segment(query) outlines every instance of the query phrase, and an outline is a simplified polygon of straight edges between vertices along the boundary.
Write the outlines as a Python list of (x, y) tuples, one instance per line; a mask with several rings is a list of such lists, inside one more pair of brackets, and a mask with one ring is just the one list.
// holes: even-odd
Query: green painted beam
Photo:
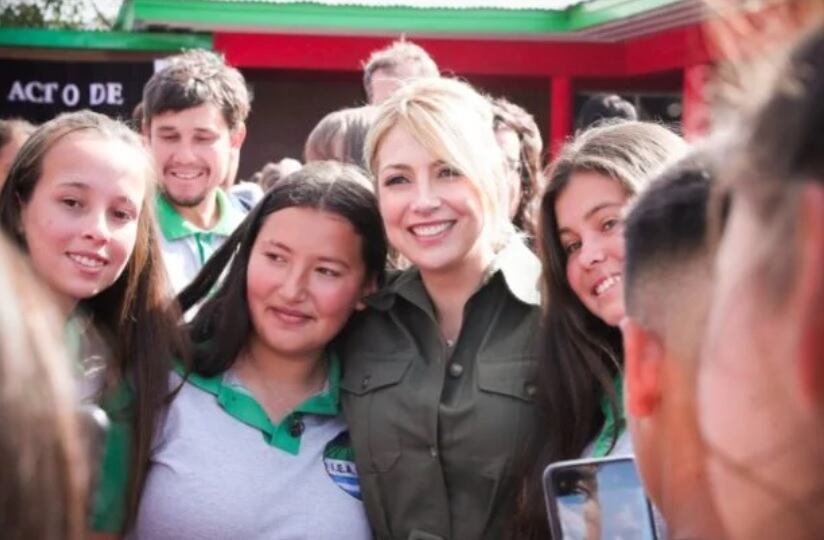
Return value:
[(470, 34), (482, 33), (535, 35), (566, 31), (569, 23), (567, 12), (544, 10), (465, 9), (427, 9), (400, 7), (333, 6), (305, 3), (277, 4), (262, 2), (236, 2), (205, 0), (133, 0), (134, 23), (201, 28), (212, 30), (231, 28), (247, 28), (252, 29), (281, 28), (309, 30), (418, 32)]
[(138, 51), (176, 51), (186, 48), (200, 48), (213, 49), (212, 36), (208, 34), (186, 34), (110, 31), (87, 31), (17, 28), (0, 28), (0, 47), (56, 48), (67, 49), (90, 49)]
[(568, 10), (569, 20), (569, 31), (575, 31), (602, 25), (623, 19), (643, 14), (675, 3), (680, 0), (592, 0), (585, 3), (574, 6)]

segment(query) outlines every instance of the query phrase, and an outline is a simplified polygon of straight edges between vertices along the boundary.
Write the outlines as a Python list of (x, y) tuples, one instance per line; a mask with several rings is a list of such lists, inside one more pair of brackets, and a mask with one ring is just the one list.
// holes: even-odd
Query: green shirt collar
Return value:
[(620, 374), (615, 377), (613, 383), (619, 411), (619, 418), (615, 418), (614, 411), (607, 393), (602, 395), (600, 401), (600, 406), (604, 419), (604, 424), (594, 444), (592, 455), (595, 457), (603, 457), (607, 456), (613, 444), (622, 434), (626, 426), (625, 412), (623, 406), (623, 378)]
[[(514, 235), (497, 254), (483, 277), (482, 286), (488, 284), (499, 271), (508, 290), (517, 299), (526, 304), (535, 306), (540, 305), (539, 281), (541, 273), (540, 261), (528, 248), (520, 237)], [(381, 291), (367, 298), (367, 304), (379, 310), (387, 310), (391, 308), (397, 296), (401, 296), (427, 312), (433, 311), (431, 301), (424, 287), (420, 273), (416, 266), (402, 272), (390, 275), (387, 286)]]
[(218, 222), (209, 230), (200, 229), (186, 220), (174, 207), (162, 193), (158, 192), (156, 200), (157, 215), (161, 231), (167, 240), (176, 240), (200, 233), (208, 233), (229, 236), (243, 216), (234, 208), (225, 192), (221, 189), (216, 189), (216, 196), (219, 217)]
[[(329, 364), (328, 371), (328, 383), (323, 392), (314, 395), (298, 405), (277, 424), (272, 422), (263, 408), (252, 395), (224, 381), (225, 373), (207, 377), (193, 373), (188, 374), (187, 381), (197, 387), (215, 396), (220, 406), (230, 415), (242, 422), (261, 431), (267, 443), (293, 455), (297, 455), (300, 449), (301, 433), (293, 434), (291, 426), (303, 414), (327, 416), (337, 416), (340, 412), (340, 383), (341, 373), (340, 362), (335, 352), (329, 352), (327, 356)], [(179, 364), (174, 368), (181, 376), (185, 376), (185, 369)]]

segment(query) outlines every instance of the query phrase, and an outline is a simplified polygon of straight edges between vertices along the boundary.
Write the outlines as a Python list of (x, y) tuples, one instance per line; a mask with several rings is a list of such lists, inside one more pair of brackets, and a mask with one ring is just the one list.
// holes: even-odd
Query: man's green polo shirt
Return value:
[(158, 193), (156, 200), (157, 217), (161, 233), (161, 249), (165, 266), (175, 293), (179, 292), (193, 280), (208, 259), (245, 218), (245, 214), (222, 189), (217, 189), (216, 194), (219, 218), (216, 224), (209, 230), (200, 229), (185, 219), (174, 207), (162, 193)]

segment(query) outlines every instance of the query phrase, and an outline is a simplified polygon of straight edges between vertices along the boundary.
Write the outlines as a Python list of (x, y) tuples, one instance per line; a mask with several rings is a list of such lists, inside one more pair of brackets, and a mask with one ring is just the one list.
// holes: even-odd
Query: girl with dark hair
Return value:
[[(88, 397), (101, 402), (113, 421), (109, 436), (116, 441), (127, 437), (134, 442), (104, 456), (104, 466), (130, 486), (116, 499), (98, 493), (91, 525), (96, 530), (117, 531), (132, 518), (144, 479), (150, 442), (158, 415), (165, 404), (170, 356), (186, 352), (176, 327), (177, 313), (169, 309), (169, 290), (158, 251), (151, 200), (156, 179), (154, 165), (137, 135), (120, 123), (93, 112), (83, 111), (61, 115), (38, 128), (19, 150), (0, 195), (0, 226), (27, 254), (37, 275), (52, 293), (66, 320), (83, 329), (82, 337), (96, 336), (102, 349), (80, 360), (103, 359), (103, 369), (85, 381)], [(90, 349), (88, 338), (80, 349)]]
[(197, 279), (178, 297), (184, 310), (205, 300), (186, 329), (194, 345), (191, 366), (179, 364), (171, 376), (171, 386), (178, 389), (152, 445), (149, 471), (132, 537), (159, 540), (178, 538), (240, 538), (247, 539), (326, 538), (369, 539), (371, 533), (360, 498), (359, 483), (339, 402), (341, 367), (331, 342), (381, 279), (386, 257), (386, 242), (371, 184), (355, 167), (329, 162), (312, 163), (277, 183), (203, 268)]
[(540, 207), (539, 246), (543, 267), (542, 283), (544, 293), (541, 337), (545, 360), (539, 364), (536, 399), (541, 415), (527, 452), (513, 537), (519, 539), (541, 539), (549, 536), (541, 484), (543, 469), (552, 462), (589, 455), (596, 457), (629, 451), (629, 440), (625, 433), (621, 399), (623, 355), (619, 323), (624, 314), (622, 281), (624, 250), (622, 230), (623, 209), (644, 186), (648, 177), (667, 162), (686, 151), (686, 144), (679, 136), (656, 124), (630, 121), (591, 128), (566, 145), (548, 169), (548, 183)]

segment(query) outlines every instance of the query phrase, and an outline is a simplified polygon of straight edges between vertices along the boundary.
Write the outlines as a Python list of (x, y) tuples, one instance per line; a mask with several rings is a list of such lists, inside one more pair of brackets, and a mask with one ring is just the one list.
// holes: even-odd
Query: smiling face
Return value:
[(423, 272), (441, 272), (454, 270), (467, 264), (483, 269), (493, 257), (493, 247), (485, 226), (488, 220), (477, 187), (467, 178), (422, 145), (403, 126), (396, 126), (387, 132), (377, 152), (377, 179), (380, 210), (390, 243)]
[(618, 181), (595, 172), (575, 172), (571, 176), (566, 187), (556, 199), (555, 209), (559, 238), (567, 257), (566, 274), (570, 287), (588, 310), (611, 326), (616, 326), (624, 316), (623, 283), (624, 245), (622, 211), (629, 198), (627, 191)]
[(82, 132), (65, 136), (50, 149), (43, 160), (42, 173), (30, 198), (21, 208), (21, 227), (33, 266), (45, 283), (68, 305), (97, 294), (112, 285), (121, 274), (133, 251), (137, 235), (139, 214), (146, 193), (148, 163), (137, 149), (117, 140), (105, 139), (95, 134)]
[(230, 131), (219, 108), (210, 102), (179, 111), (168, 111), (151, 117), (148, 135), (149, 145), (161, 174), (161, 188), (173, 206), (187, 208), (196, 207), (214, 195), (216, 189), (230, 174), (233, 161), (238, 153), (245, 134), (243, 126), (238, 127), (234, 132)]
[(362, 240), (351, 223), (336, 214), (310, 208), (290, 207), (273, 213), (266, 218), (251, 250), (247, 271), (247, 301), (256, 338), (281, 355), (295, 357), (318, 356), (344, 325), (363, 297), (371, 288), (367, 280), (362, 248)]

